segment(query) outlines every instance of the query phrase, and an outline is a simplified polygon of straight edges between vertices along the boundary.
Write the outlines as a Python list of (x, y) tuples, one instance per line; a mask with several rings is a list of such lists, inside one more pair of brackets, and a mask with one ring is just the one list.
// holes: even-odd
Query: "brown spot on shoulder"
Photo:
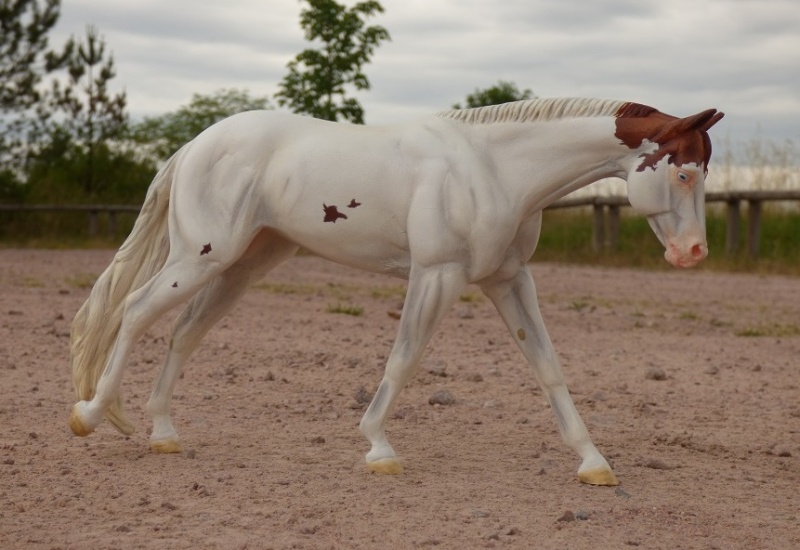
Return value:
[(175, 282), (171, 285), (173, 289), (174, 288), (178, 288), (178, 283), (177, 281)]
[(355, 208), (361, 205), (361, 203), (356, 201), (356, 199), (352, 199), (350, 203), (348, 204), (348, 208)]
[(346, 215), (338, 211), (337, 206), (333, 205), (329, 206), (323, 203), (324, 215), (323, 222), (328, 222), (335, 223), (337, 219), (347, 219)]
[(212, 250), (211, 243), (208, 243), (204, 245), (200, 253), (201, 257), (203, 255), (209, 254)]

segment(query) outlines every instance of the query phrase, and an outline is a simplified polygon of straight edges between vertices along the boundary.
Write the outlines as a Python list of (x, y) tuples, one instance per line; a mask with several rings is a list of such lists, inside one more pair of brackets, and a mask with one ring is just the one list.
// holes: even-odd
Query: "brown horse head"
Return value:
[(665, 258), (674, 265), (681, 267), (693, 267), (708, 255), (705, 233), (704, 184), (712, 149), (707, 131), (725, 115), (713, 108), (685, 118), (679, 118), (662, 113), (654, 108), (634, 103), (626, 103), (617, 111), (615, 136), (631, 151), (630, 165), (626, 167), (629, 199), (635, 209), (645, 215), (654, 231), (666, 249)]

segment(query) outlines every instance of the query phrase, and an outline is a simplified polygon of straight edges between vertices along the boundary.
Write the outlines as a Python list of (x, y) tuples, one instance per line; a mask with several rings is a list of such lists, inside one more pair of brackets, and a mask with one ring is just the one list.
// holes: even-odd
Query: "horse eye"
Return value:
[(683, 172), (679, 172), (678, 175), (678, 179), (682, 182), (686, 182), (690, 180), (689, 175)]

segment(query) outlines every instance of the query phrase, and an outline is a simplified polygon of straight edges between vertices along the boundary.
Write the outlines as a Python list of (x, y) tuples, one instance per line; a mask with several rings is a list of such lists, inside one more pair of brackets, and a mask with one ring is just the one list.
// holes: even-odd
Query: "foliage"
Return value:
[(221, 89), (210, 95), (194, 94), (188, 105), (180, 107), (177, 111), (154, 117), (148, 117), (133, 127), (132, 136), (136, 142), (148, 146), (154, 156), (160, 160), (167, 159), (186, 143), (190, 141), (204, 130), (215, 123), (237, 113), (252, 110), (272, 108), (268, 97), (250, 97), (248, 90), (230, 89)]
[(60, 0), (0, 0), (0, 162), (4, 167), (0, 176), (0, 198), (21, 191), (14, 188), (19, 184), (17, 171), (24, 165), (27, 139), (31, 131), (29, 111), (41, 98), (36, 88), (45, 74), (62, 66), (73, 47), (72, 41), (68, 42), (61, 53), (49, 52), (47, 34), (57, 22), (60, 14)]
[(533, 99), (536, 97), (530, 89), (519, 90), (516, 84), (512, 82), (500, 80), (496, 85), (483, 89), (476, 89), (472, 94), (468, 94), (466, 98), (466, 106), (462, 107), (459, 103), (453, 106), (454, 109), (471, 108), (501, 104), (520, 100)]
[(288, 65), (289, 73), (279, 85), (279, 91), (275, 96), (280, 106), (288, 106), (293, 112), (306, 114), (317, 118), (334, 121), (340, 118), (359, 124), (364, 124), (364, 110), (355, 98), (347, 97), (347, 87), (351, 86), (357, 90), (370, 90), (370, 83), (362, 68), (369, 60), (380, 43), (391, 38), (388, 32), (383, 26), (365, 26), (366, 19), (385, 10), (376, 0), (362, 1), (349, 8), (332, 0), (305, 0), (310, 7), (301, 11), (301, 26), (308, 41), (320, 41), (319, 49), (309, 48), (300, 53)]
[(46, 98), (47, 102), (40, 110), (42, 146), (38, 152), (36, 162), (49, 166), (62, 165), (79, 169), (74, 175), (82, 187), (83, 195), (88, 198), (106, 193), (116, 175), (105, 170), (109, 165), (108, 160), (117, 156), (116, 144), (124, 138), (127, 128), (126, 98), (124, 92), (116, 95), (110, 95), (108, 84), (116, 75), (112, 56), (105, 57), (105, 43), (94, 27), (88, 26), (85, 39), (67, 58), (68, 82), (63, 87), (59, 80), (55, 80)]

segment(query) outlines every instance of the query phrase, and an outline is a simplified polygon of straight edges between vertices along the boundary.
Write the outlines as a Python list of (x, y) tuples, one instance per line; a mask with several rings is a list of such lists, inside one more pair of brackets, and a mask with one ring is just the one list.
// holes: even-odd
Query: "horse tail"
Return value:
[[(120, 329), (126, 298), (133, 292), (140, 288), (162, 268), (166, 261), (169, 251), (168, 216), (171, 189), (176, 167), (176, 153), (155, 177), (149, 188), (140, 213), (130, 234), (114, 257), (112, 262), (97, 280), (87, 300), (76, 314), (71, 327), (71, 353), (73, 383), (79, 400), (91, 400), (95, 394), (98, 381), (106, 365)], [(123, 434), (130, 435), (134, 430), (134, 425), (125, 416), (121, 394), (115, 400), (106, 412), (106, 417)]]

